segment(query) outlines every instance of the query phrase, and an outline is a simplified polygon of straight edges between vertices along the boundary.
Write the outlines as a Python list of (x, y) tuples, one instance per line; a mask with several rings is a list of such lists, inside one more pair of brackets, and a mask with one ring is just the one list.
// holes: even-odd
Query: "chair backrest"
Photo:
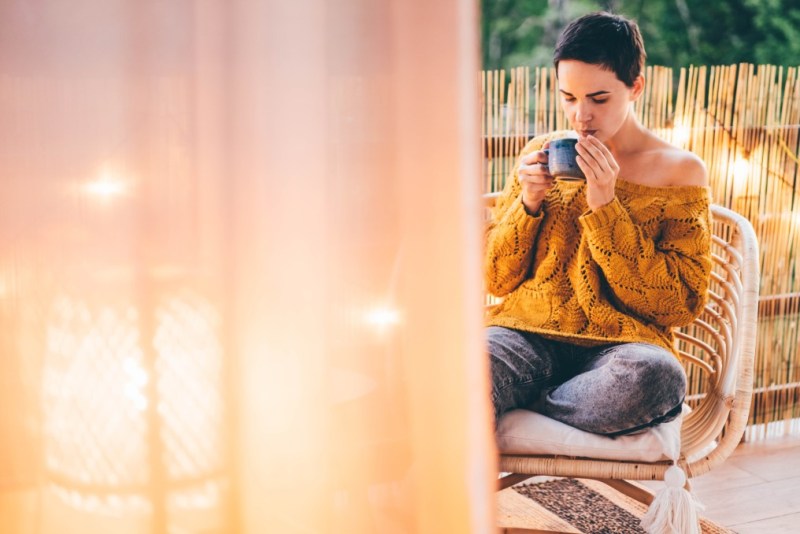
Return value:
[(738, 444), (747, 424), (752, 394), (758, 302), (759, 271), (757, 239), (752, 226), (747, 219), (731, 210), (718, 205), (712, 205), (712, 256), (714, 261), (708, 302), (703, 313), (690, 325), (676, 332), (677, 349), (686, 363), (691, 388), (701, 392), (695, 396), (693, 411), (685, 418), (682, 429), (682, 455), (689, 459), (712, 444), (716, 439), (716, 447), (708, 454), (689, 463), (693, 476), (701, 474), (726, 458)]
[[(700, 475), (725, 459), (739, 443), (747, 423), (752, 395), (759, 280), (758, 247), (754, 230), (747, 219), (727, 208), (712, 204), (712, 249), (713, 265), (708, 302), (703, 313), (690, 325), (676, 331), (676, 347), (687, 368), (692, 398), (693, 411), (685, 417), (682, 429), (682, 455), (692, 476)], [(484, 195), (485, 205), (490, 208), (499, 194)], [(693, 458), (700, 451), (706, 450), (716, 442), (716, 446), (707, 454), (699, 458)]]

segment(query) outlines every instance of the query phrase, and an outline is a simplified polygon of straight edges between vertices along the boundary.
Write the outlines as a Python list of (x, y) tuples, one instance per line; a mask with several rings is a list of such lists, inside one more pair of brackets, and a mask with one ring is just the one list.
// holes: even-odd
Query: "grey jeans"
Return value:
[(686, 377), (683, 368), (671, 352), (661, 347), (645, 343), (628, 343), (590, 347), (583, 347), (546, 339), (536, 334), (500, 327), (489, 327), (487, 331), (492, 377), (492, 396), (496, 423), (506, 411), (518, 408), (531, 409), (582, 430), (611, 436), (631, 433), (675, 418), (680, 412), (686, 389)]

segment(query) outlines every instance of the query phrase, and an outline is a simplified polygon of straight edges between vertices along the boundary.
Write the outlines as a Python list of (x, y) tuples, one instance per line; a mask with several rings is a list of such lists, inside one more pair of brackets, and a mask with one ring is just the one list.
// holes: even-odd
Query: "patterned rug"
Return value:
[[(498, 504), (499, 526), (506, 528), (505, 532), (513, 533), (515, 528), (522, 528), (560, 531), (578, 534), (608, 534), (617, 533), (644, 534), (639, 521), (646, 511), (645, 505), (597, 481), (568, 479), (553, 479), (540, 482), (526, 482), (500, 492)], [(703, 518), (701, 524), (703, 534), (734, 534), (732, 531)]]

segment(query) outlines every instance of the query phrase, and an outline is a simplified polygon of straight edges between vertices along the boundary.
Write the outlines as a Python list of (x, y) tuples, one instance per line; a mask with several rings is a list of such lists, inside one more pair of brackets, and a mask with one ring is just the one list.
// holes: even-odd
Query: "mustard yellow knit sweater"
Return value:
[[(582, 345), (594, 345), (619, 342), (650, 342), (674, 351), (672, 328), (690, 323), (701, 311), (705, 303), (711, 267), (710, 248), (710, 197), (708, 188), (695, 186), (655, 187), (640, 185), (618, 179), (615, 200), (595, 211), (588, 210), (584, 182), (557, 182), (549, 191), (537, 216), (528, 215), (521, 201), (521, 188), (514, 172), (495, 206), (487, 231), (485, 278), (488, 292), (505, 299), (488, 312), (488, 324), (539, 333), (546, 337)], [(530, 141), (521, 154), (537, 151), (548, 137), (543, 136)]]

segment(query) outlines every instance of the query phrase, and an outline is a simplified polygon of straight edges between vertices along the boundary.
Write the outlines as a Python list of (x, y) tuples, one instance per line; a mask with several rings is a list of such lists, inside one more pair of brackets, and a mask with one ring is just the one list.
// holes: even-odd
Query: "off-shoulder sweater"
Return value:
[[(538, 333), (548, 338), (586, 346), (625, 342), (649, 342), (675, 351), (672, 329), (692, 322), (701, 312), (705, 303), (711, 267), (710, 244), (710, 195), (708, 187), (695, 186), (653, 187), (625, 181), (623, 176), (617, 180), (614, 201), (596, 210), (589, 210), (585, 196), (585, 183), (559, 181), (548, 191), (539, 213), (534, 216), (528, 214), (521, 200), (521, 188), (514, 172), (496, 203), (487, 230), (485, 280), (488, 292), (504, 299), (488, 311), (487, 324)], [(550, 135), (532, 139), (521, 154), (538, 150)]]

